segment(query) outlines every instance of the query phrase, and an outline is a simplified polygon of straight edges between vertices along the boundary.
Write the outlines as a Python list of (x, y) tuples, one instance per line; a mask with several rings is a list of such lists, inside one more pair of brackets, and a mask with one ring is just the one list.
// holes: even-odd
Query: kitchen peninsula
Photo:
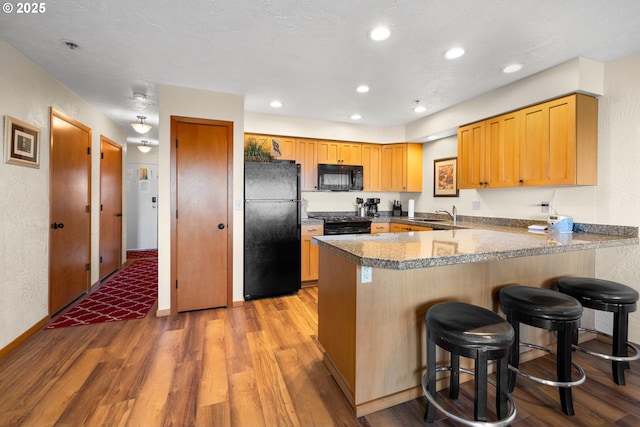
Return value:
[[(424, 315), (430, 306), (443, 301), (460, 301), (484, 307), (500, 313), (496, 292), (504, 285), (515, 284), (548, 288), (554, 278), (567, 275), (594, 276), (595, 252), (598, 248), (639, 244), (637, 227), (595, 226), (584, 225), (584, 229), (598, 232), (558, 234), (548, 233), (533, 234), (522, 227), (483, 226), (479, 228), (451, 227), (447, 230), (363, 235), (314, 236), (320, 252), (318, 291), (318, 337), (324, 351), (324, 361), (359, 417), (415, 398), (422, 395), (421, 380), (425, 364), (425, 338)], [(545, 345), (551, 340), (548, 332), (537, 330), (529, 334), (523, 331), (522, 340)]]

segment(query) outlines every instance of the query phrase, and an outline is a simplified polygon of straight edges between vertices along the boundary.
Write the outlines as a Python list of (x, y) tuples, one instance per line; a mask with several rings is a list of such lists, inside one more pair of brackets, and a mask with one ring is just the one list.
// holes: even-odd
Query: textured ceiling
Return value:
[[(0, 37), (127, 130), (131, 142), (138, 136), (127, 125), (139, 114), (146, 115), (154, 128), (148, 139), (157, 140), (157, 84), (168, 84), (243, 95), (246, 111), (348, 122), (353, 112), (363, 115), (358, 123), (381, 126), (402, 125), (578, 56), (607, 62), (640, 52), (640, 0), (218, 0), (73, 0), (48, 0), (43, 14), (0, 13)], [(383, 23), (391, 29), (391, 37), (383, 42), (373, 42), (367, 37), (371, 27)], [(458, 45), (468, 52), (461, 58), (450, 62), (441, 57), (446, 49)], [(512, 62), (523, 63), (523, 70), (508, 76), (499, 69)], [(412, 111), (416, 99), (428, 109), (419, 115)], [(372, 89), (366, 94), (356, 93), (355, 88), (364, 82)], [(283, 101), (283, 107), (276, 110), (268, 105), (273, 98)], [(69, 50), (61, 40), (71, 40), (79, 45), (79, 49)], [(147, 101), (134, 101), (133, 92), (147, 93)]]

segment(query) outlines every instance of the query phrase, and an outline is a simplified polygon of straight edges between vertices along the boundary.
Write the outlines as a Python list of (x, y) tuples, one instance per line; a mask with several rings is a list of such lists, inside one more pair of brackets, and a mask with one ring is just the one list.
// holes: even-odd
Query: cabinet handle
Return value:
[(519, 181), (520, 184), (523, 184), (524, 182), (523, 178), (522, 180), (521, 178)]

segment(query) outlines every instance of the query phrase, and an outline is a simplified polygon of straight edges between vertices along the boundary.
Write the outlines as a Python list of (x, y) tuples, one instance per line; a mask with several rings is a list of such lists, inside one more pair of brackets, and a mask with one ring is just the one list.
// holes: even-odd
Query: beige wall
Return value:
[[(181, 116), (234, 122), (233, 182), (233, 201), (243, 207), (244, 160), (243, 156), (244, 136), (244, 98), (240, 96), (160, 84), (159, 89), (159, 133), (159, 167), (160, 171), (159, 186), (159, 216), (158, 221), (159, 271), (158, 310), (164, 312), (171, 309), (170, 269), (171, 249), (170, 227), (171, 223), (170, 200), (170, 116)], [(233, 221), (233, 301), (243, 301), (243, 210), (234, 210)]]
[[(0, 39), (0, 116), (8, 115), (41, 128), (41, 140), (40, 168), (36, 169), (0, 163), (0, 296), (0, 348), (4, 347), (40, 321), (48, 316), (49, 159), (49, 146), (50, 140), (49, 115), (51, 106), (92, 128), (92, 142), (91, 283), (98, 281), (99, 207), (100, 135), (103, 134), (117, 143), (124, 144), (126, 140), (125, 132), (6, 43)], [(2, 122), (2, 139), (4, 139), (4, 120)]]

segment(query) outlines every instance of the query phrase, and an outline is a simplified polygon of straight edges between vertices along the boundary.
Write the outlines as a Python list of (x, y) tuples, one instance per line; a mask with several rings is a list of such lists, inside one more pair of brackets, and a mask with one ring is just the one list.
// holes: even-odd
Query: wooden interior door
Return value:
[(172, 203), (175, 203), (175, 216), (172, 229), (172, 276), (175, 286), (172, 305), (179, 312), (232, 305), (231, 276), (232, 246), (231, 242), (232, 192), (231, 186), (232, 174), (233, 124), (229, 122), (172, 117), (171, 127), (172, 139), (172, 172), (173, 192)]
[(49, 311), (52, 316), (90, 289), (90, 191), (91, 159), (90, 150), (92, 134), (90, 128), (51, 108), (50, 168), (50, 223), (49, 234), (50, 238), (49, 251)]
[(100, 259), (99, 276), (101, 280), (120, 268), (122, 256), (122, 146), (101, 135), (100, 190)]

